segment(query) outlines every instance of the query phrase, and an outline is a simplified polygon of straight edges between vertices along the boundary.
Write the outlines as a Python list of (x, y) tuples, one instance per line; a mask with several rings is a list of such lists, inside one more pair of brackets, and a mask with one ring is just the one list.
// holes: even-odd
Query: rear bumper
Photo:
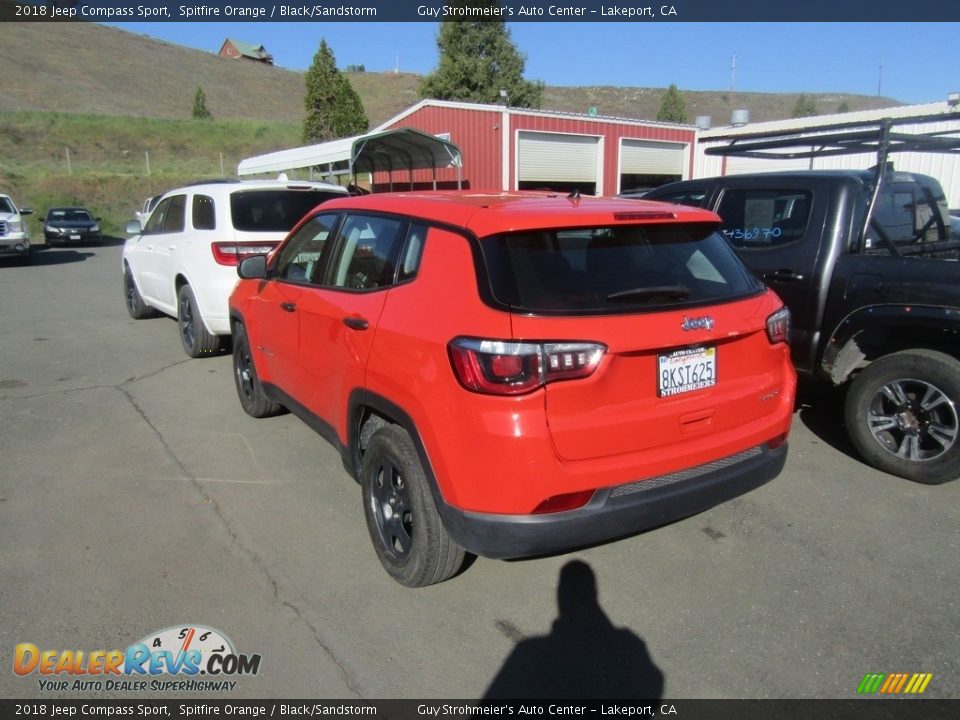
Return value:
[(88, 243), (98, 243), (102, 242), (102, 234), (99, 232), (94, 233), (85, 231), (76, 233), (62, 234), (44, 233), (45, 243), (49, 246)]
[(597, 492), (586, 506), (570, 511), (538, 515), (489, 514), (460, 510), (443, 503), (440, 512), (447, 529), (455, 541), (470, 552), (490, 558), (518, 558), (561, 552), (629, 535), (693, 515), (748, 492), (770, 481), (780, 473), (786, 460), (787, 447), (785, 443), (774, 450), (764, 444), (723, 459), (663, 476), (603, 489)]

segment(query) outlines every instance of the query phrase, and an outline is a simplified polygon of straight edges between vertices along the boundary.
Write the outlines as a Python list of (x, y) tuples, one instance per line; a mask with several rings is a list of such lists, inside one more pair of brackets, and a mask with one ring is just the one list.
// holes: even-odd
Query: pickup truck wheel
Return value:
[(849, 389), (845, 410), (847, 428), (852, 442), (867, 462), (881, 470), (924, 484), (939, 484), (960, 476), (960, 362), (947, 354), (928, 350), (910, 350), (895, 353), (876, 360), (857, 376)]
[(194, 294), (189, 284), (185, 284), (180, 289), (178, 295), (178, 324), (182, 345), (188, 356), (195, 358), (216, 354), (220, 347), (220, 337), (208, 332), (199, 313)]
[(242, 407), (247, 414), (255, 418), (262, 418), (277, 414), (280, 410), (281, 406), (267, 397), (257, 375), (248, 341), (242, 324), (234, 327), (233, 339), (233, 360), (234, 378), (239, 399)]
[(126, 308), (131, 318), (136, 319), (142, 319), (155, 316), (156, 312), (153, 308), (146, 304), (141, 295), (132, 276), (130, 269), (125, 267), (123, 275), (123, 288)]
[(436, 509), (426, 477), (409, 434), (397, 425), (387, 425), (377, 431), (370, 440), (363, 458), (361, 480), (365, 516), (370, 536), (379, 560), (388, 573), (401, 584), (408, 587), (423, 587), (446, 580), (456, 574), (463, 565), (466, 552), (449, 538)]

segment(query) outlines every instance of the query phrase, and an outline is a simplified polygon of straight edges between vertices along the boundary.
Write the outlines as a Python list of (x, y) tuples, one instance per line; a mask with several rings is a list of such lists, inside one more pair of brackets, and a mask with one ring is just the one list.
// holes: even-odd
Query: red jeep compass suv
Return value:
[(368, 530), (382, 566), (403, 585), (422, 586), (448, 579), (459, 570), (467, 552), (498, 558), (529, 556), (567, 550), (665, 524), (749, 491), (776, 476), (784, 465), (796, 379), (788, 351), (789, 315), (777, 296), (753, 278), (718, 233), (718, 216), (699, 209), (623, 200), (524, 194), (376, 194), (329, 201), (309, 214), (271, 255), (245, 258), (230, 302), (236, 384), (242, 407), (260, 418), (287, 407), (339, 447), (348, 471), (360, 480)]

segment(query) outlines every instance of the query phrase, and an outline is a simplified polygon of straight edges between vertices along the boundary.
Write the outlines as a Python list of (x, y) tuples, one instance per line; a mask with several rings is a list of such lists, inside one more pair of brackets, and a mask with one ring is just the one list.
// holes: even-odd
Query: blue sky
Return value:
[[(555, 86), (599, 85), (665, 87), (673, 82), (682, 90), (729, 90), (731, 86), (731, 58), (737, 56), (733, 82), (736, 92), (847, 92), (874, 96), (879, 90), (885, 96), (910, 104), (945, 100), (948, 92), (960, 91), (960, 23), (673, 23), (665, 24), (556, 22), (552, 23), (507, 23), (515, 43), (527, 57), (526, 76)], [(400, 23), (156, 23), (113, 23), (116, 27), (215, 53), (227, 36), (264, 45), (274, 56), (277, 65), (294, 70), (306, 70), (322, 37), (334, 51), (339, 67), (361, 63), (369, 71), (392, 70), (399, 63), (399, 70), (424, 74), (432, 70), (437, 62), (436, 35), (438, 23), (422, 22)]]

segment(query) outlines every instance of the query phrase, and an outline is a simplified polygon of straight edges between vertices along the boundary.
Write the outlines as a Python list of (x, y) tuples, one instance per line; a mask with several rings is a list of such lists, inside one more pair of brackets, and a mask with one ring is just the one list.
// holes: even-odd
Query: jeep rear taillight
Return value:
[(218, 264), (230, 266), (237, 266), (244, 258), (255, 255), (265, 255), (271, 252), (279, 243), (268, 243), (255, 241), (253, 242), (214, 242), (211, 246), (214, 258)]
[(791, 314), (788, 308), (784, 307), (769, 316), (766, 321), (766, 330), (770, 344), (785, 343), (789, 343), (790, 337)]
[(605, 346), (596, 343), (582, 342), (554, 343), (516, 342), (462, 338), (452, 341), (448, 347), (452, 365), (458, 380), (466, 389), (480, 393), (500, 395), (517, 395), (529, 392), (552, 381), (582, 378), (591, 375), (599, 365), (606, 351)]

